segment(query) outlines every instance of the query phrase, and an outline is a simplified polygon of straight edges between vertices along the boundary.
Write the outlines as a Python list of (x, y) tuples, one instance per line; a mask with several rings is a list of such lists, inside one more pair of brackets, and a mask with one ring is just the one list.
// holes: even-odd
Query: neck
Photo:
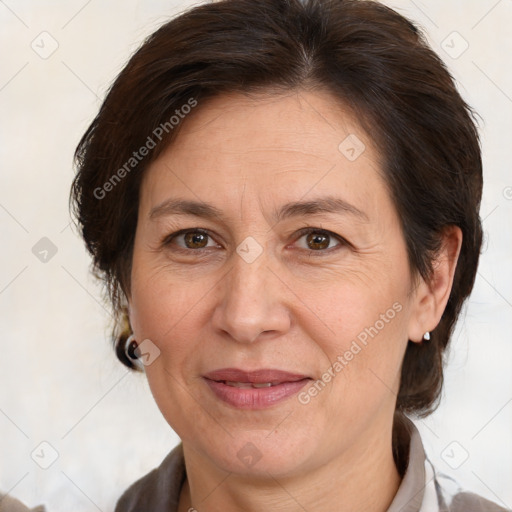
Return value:
[(338, 456), (330, 459), (324, 464), (299, 476), (275, 479), (270, 474), (268, 479), (255, 480), (249, 476), (242, 476), (225, 472), (217, 468), (209, 461), (202, 458), (193, 450), (189, 450), (184, 443), (184, 449), (187, 471), (187, 480), (182, 489), (178, 512), (227, 512), (273, 510), (279, 512), (295, 512), (299, 510), (315, 510), (315, 512), (330, 512), (334, 510), (341, 512), (385, 512), (389, 507), (398, 489), (401, 479), (393, 458), (390, 428), (389, 432), (377, 432), (369, 439), (365, 436), (365, 441)]

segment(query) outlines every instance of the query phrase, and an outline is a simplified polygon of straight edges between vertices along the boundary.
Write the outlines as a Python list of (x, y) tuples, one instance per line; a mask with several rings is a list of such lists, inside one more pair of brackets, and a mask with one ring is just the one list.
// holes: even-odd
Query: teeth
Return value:
[(240, 388), (252, 388), (252, 387), (251, 383), (245, 383), (230, 381), (225, 381), (225, 384), (229, 386)]
[(252, 383), (253, 387), (258, 388), (271, 387), (272, 385), (272, 383), (268, 382), (270, 383)]
[(272, 382), (264, 383), (247, 383), (243, 382), (225, 381), (225, 384), (232, 387), (247, 389), (256, 388), (261, 388), (270, 387), (278, 383), (270, 383)]

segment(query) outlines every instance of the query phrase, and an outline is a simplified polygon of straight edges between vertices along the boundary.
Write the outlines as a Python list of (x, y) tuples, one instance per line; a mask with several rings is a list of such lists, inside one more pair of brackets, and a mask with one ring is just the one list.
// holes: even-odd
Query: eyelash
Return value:
[[(348, 242), (342, 237), (330, 231), (321, 228), (308, 227), (297, 230), (298, 235), (294, 242), (295, 243), (303, 237), (313, 233), (330, 237), (335, 239), (339, 242), (336, 246), (324, 249), (317, 250), (300, 248), (300, 250), (306, 251), (315, 256), (321, 256), (322, 254), (329, 253), (344, 246), (350, 246), (350, 243)], [(165, 236), (161, 244), (163, 246), (169, 246), (177, 237), (191, 233), (197, 233), (205, 235), (211, 240), (214, 241), (214, 240), (209, 231), (201, 228), (187, 228)], [(212, 247), (193, 249), (177, 246), (177, 251), (188, 253), (200, 253), (211, 248)]]

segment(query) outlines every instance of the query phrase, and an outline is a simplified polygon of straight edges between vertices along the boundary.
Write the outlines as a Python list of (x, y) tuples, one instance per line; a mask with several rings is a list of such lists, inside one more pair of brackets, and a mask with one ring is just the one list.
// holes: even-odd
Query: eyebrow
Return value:
[(333, 214), (348, 214), (368, 222), (369, 219), (366, 213), (341, 198), (330, 196), (317, 198), (309, 201), (290, 202), (281, 207), (275, 215), (276, 221), (281, 221), (289, 217), (310, 215), (322, 213)]
[[(290, 217), (303, 216), (325, 213), (330, 214), (347, 214), (368, 222), (369, 219), (366, 213), (344, 200), (340, 198), (332, 196), (327, 196), (305, 201), (289, 202), (282, 206), (278, 211), (274, 212), (273, 217), (278, 222)], [(224, 221), (225, 216), (222, 210), (206, 202), (177, 199), (169, 199), (151, 209), (149, 216), (151, 220), (164, 216), (171, 215), (190, 215), (203, 218), (209, 218), (216, 217)]]

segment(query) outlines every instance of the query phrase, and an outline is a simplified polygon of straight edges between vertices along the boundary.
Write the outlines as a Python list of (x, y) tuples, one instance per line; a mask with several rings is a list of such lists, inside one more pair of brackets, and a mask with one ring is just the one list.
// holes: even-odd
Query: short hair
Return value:
[[(437, 407), (443, 380), (443, 356), (463, 304), (473, 288), (482, 242), (482, 228), (479, 213), (482, 189), (482, 166), (475, 112), (464, 102), (448, 70), (413, 23), (385, 5), (369, 0), (224, 0), (192, 7), (159, 28), (138, 49), (113, 83), (98, 113), (80, 141), (75, 154), (77, 172), (69, 198), (86, 246), (93, 258), (93, 273), (104, 280), (117, 320), (112, 333), (118, 357), (124, 364), (133, 368), (123, 349), (129, 330), (126, 307), (137, 218), (139, 189), (144, 170), (175, 138), (183, 124), (180, 113), (199, 108), (206, 99), (228, 93), (284, 93), (295, 90), (324, 90), (351, 112), (374, 141), (383, 160), (382, 172), (400, 220), (412, 274), (430, 280), (434, 258), (440, 250), (444, 228), (456, 224), (464, 235), (448, 304), (428, 343), (408, 342), (402, 366), (396, 411), (427, 415)], [(133, 153), (144, 146), (148, 150), (145, 158), (136, 158)]]

